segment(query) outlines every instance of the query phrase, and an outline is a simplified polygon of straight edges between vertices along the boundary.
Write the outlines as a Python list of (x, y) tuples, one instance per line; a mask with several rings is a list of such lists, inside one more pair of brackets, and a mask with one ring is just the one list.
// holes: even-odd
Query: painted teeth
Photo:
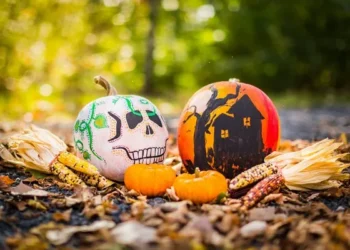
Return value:
[(138, 164), (138, 163), (142, 164), (146, 164), (157, 163), (163, 162), (164, 158), (164, 156), (160, 156), (162, 157), (155, 157), (140, 159), (134, 160), (134, 164)]
[(130, 156), (134, 162), (134, 164), (138, 163), (145, 164), (158, 163), (163, 161), (164, 160), (165, 146), (164, 148), (158, 147), (152, 147), (154, 148), (149, 148), (141, 150), (135, 151), (130, 152)]

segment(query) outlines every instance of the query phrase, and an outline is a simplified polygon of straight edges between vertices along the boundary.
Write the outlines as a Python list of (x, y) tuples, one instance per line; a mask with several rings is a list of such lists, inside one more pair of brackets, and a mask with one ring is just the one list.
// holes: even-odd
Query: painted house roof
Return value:
[(263, 115), (261, 113), (255, 106), (249, 97), (246, 94), (240, 98), (229, 110), (228, 113), (234, 114), (235, 117), (246, 117), (248, 116), (254, 119), (264, 119)]

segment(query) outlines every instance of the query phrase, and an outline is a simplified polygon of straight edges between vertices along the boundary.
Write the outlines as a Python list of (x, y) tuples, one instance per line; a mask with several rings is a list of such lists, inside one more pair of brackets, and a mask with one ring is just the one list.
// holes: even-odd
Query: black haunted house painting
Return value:
[[(214, 165), (218, 167), (219, 169), (225, 165), (232, 166), (238, 166), (243, 167), (255, 163), (257, 153), (262, 152), (264, 148), (262, 136), (262, 121), (264, 118), (260, 112), (255, 106), (247, 95), (244, 95), (231, 107), (227, 113), (221, 113), (213, 123), (214, 131), (214, 150), (215, 160)], [(226, 169), (233, 171), (230, 175), (237, 171), (232, 168)], [(241, 168), (237, 172), (242, 172)]]
[[(232, 105), (227, 112), (221, 114), (214, 118), (210, 117), (214, 110), (226, 104), (230, 100), (238, 98), (241, 88), (241, 84), (236, 84), (236, 94), (229, 93), (225, 98), (217, 98), (218, 94), (218, 90), (213, 86), (209, 87), (212, 93), (211, 97), (207, 103), (207, 107), (202, 114), (197, 113), (195, 105), (193, 114), (188, 117), (195, 116), (197, 119), (194, 137), (195, 146), (194, 163), (189, 160), (184, 162), (189, 172), (193, 172), (196, 166), (203, 170), (210, 169), (215, 169), (223, 173), (226, 177), (231, 178), (248, 168), (263, 162), (266, 155), (272, 151), (269, 149), (264, 149), (264, 145), (262, 135), (262, 121), (264, 118), (260, 111), (255, 106), (249, 97), (245, 94)], [(214, 143), (213, 148), (206, 148), (205, 134), (210, 134), (209, 128), (211, 125), (214, 129)]]

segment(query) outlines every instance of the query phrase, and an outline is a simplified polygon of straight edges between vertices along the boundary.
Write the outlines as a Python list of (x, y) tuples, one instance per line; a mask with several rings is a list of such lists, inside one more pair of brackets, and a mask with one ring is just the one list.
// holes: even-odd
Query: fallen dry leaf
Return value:
[(275, 217), (275, 207), (266, 207), (264, 208), (254, 208), (249, 211), (248, 221), (272, 221)]
[(8, 238), (6, 242), (9, 246), (13, 247), (13, 249), (20, 250), (33, 250), (31, 249), (40, 250), (45, 250), (49, 248), (49, 244), (38, 237), (38, 236), (30, 234), (26, 237), (23, 238), (22, 236), (18, 235), (14, 237)]
[(262, 203), (267, 203), (273, 201), (274, 201), (278, 204), (283, 204), (284, 201), (283, 194), (279, 193), (272, 193), (274, 194), (270, 194), (264, 198), (261, 202)]
[(307, 201), (311, 201), (318, 197), (319, 197), (320, 193), (315, 193), (311, 195), (307, 198)]
[(143, 249), (147, 244), (158, 241), (157, 240), (157, 236), (156, 231), (154, 228), (146, 226), (137, 221), (132, 221), (124, 222), (115, 227), (111, 232), (111, 234), (117, 242), (123, 244), (131, 246), (138, 247), (139, 249)]
[(69, 209), (63, 212), (55, 212), (52, 216), (53, 220), (57, 222), (63, 221), (64, 222), (69, 222), (71, 217), (72, 209)]
[(72, 226), (66, 227), (61, 230), (49, 230), (46, 234), (46, 238), (54, 245), (61, 245), (67, 242), (75, 233), (82, 232), (93, 232), (102, 229), (110, 229), (114, 227), (115, 223), (111, 221), (101, 220), (102, 221), (97, 221), (87, 226)]
[(187, 211), (189, 206), (193, 204), (192, 203), (191, 201), (184, 200), (186, 201), (174, 202), (168, 202), (160, 205), (160, 209), (164, 212), (166, 213), (169, 212), (173, 212), (180, 209), (181, 210)]
[(24, 211), (26, 208), (27, 202), (25, 201), (19, 201), (11, 203), (14, 204), (17, 208), (19, 211)]
[(50, 222), (41, 224), (35, 227), (30, 230), (30, 233), (33, 234), (37, 235), (43, 238), (45, 238), (46, 233), (50, 230), (60, 230), (64, 228), (64, 225), (55, 223), (56, 222), (51, 221)]
[(217, 232), (214, 229), (207, 216), (195, 216), (184, 228), (180, 230), (179, 234), (181, 235), (179, 236), (185, 237), (192, 238), (196, 240), (196, 242), (203, 242), (216, 246), (222, 245), (223, 239), (223, 237)]
[(240, 232), (241, 235), (246, 238), (251, 238), (255, 237), (264, 233), (267, 227), (267, 223), (264, 221), (253, 221), (241, 227)]
[(83, 203), (90, 201), (91, 201), (94, 196), (94, 188), (86, 187), (78, 187), (74, 189), (74, 194), (71, 196), (65, 197), (65, 205), (66, 207), (70, 207), (76, 204)]
[(141, 218), (143, 215), (144, 210), (148, 207), (149, 207), (149, 206), (146, 201), (137, 201), (133, 203), (131, 207), (131, 213), (134, 217), (139, 218)]
[(7, 176), (1, 175), (0, 178), (0, 189), (8, 188), (10, 185), (14, 183), (14, 181), (10, 178)]
[(174, 187), (173, 186), (167, 189), (166, 190), (166, 196), (168, 196), (170, 200), (175, 201), (179, 201), (180, 199), (176, 194)]
[(30, 199), (29, 201), (28, 199), (27, 205), (39, 210), (46, 211), (47, 209), (47, 207), (40, 201), (32, 199)]
[(238, 214), (225, 214), (220, 221), (215, 224), (215, 226), (221, 233), (225, 233), (225, 234), (229, 232), (234, 226), (238, 226), (240, 222), (240, 218), (239, 218)]
[(10, 188), (8, 189), (12, 195), (32, 196), (44, 197), (47, 196), (56, 196), (56, 194), (52, 193), (50, 193), (44, 190), (34, 189), (31, 187), (27, 185), (23, 184), (23, 182), (20, 183), (20, 184), (15, 187)]

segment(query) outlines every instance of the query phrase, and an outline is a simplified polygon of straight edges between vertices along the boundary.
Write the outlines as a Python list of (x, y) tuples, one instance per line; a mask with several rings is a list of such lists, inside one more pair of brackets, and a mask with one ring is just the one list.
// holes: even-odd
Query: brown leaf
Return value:
[(169, 197), (170, 200), (175, 201), (179, 201), (180, 199), (176, 194), (174, 187), (173, 186), (167, 189), (166, 190), (166, 196)]
[(149, 206), (146, 201), (137, 201), (133, 203), (131, 207), (131, 214), (137, 218), (141, 218), (143, 215), (143, 213), (146, 207), (150, 207)]
[(46, 211), (47, 209), (45, 205), (43, 205), (45, 204), (37, 200), (31, 199), (29, 200), (28, 200), (27, 204), (32, 207), (39, 210)]
[(24, 211), (26, 208), (27, 202), (23, 201), (19, 201), (17, 202), (13, 202), (19, 211)]
[(231, 230), (233, 226), (237, 226), (239, 224), (240, 220), (239, 216), (236, 214), (225, 214), (221, 221), (216, 223), (215, 225), (218, 230), (222, 233), (227, 233)]
[(294, 221), (295, 221), (299, 218), (296, 216), (292, 216), (276, 223), (271, 226), (268, 227), (266, 231), (266, 235), (268, 239), (272, 239), (276, 234), (278, 230), (282, 227), (287, 225)]
[(30, 233), (35, 234), (43, 238), (45, 238), (46, 232), (48, 232), (50, 230), (56, 230), (64, 228), (64, 226), (60, 224), (58, 224), (52, 221), (49, 221), (51, 222), (41, 224), (31, 229), (30, 228)]
[(127, 197), (128, 196), (138, 196), (141, 194), (133, 189), (126, 192)]
[(29, 177), (23, 180), (24, 183), (28, 183), (37, 182), (38, 181), (38, 177), (37, 179), (36, 177), (32, 175), (32, 176)]
[(156, 230), (154, 228), (145, 226), (142, 224), (136, 221), (130, 221), (119, 224), (116, 228), (113, 229), (111, 233), (115, 240), (119, 243), (127, 245), (136, 247), (140, 249), (144, 249), (149, 243), (156, 242), (157, 238)]
[(102, 221), (97, 221), (91, 224), (92, 225), (82, 226), (69, 226), (64, 228), (60, 230), (49, 230), (46, 234), (46, 238), (54, 245), (61, 245), (67, 242), (75, 233), (82, 232), (92, 232), (103, 229), (110, 229), (114, 227), (115, 223), (111, 221), (101, 220)]
[(307, 200), (307, 201), (311, 201), (318, 197), (320, 194), (321, 193), (314, 193), (308, 197)]
[(153, 227), (157, 227), (164, 223), (164, 221), (160, 218), (150, 218), (150, 219), (144, 222), (143, 224), (146, 226)]
[(0, 189), (8, 188), (10, 185), (14, 183), (14, 181), (10, 178), (7, 176), (1, 175), (0, 178)]
[(27, 185), (23, 184), (23, 182), (20, 183), (20, 184), (15, 187), (10, 188), (8, 189), (11, 193), (13, 195), (32, 196), (44, 197), (49, 196), (55, 196), (58, 194), (50, 193), (44, 190), (34, 189), (31, 187)]
[(309, 222), (306, 220), (303, 220), (299, 221), (296, 227), (288, 233), (287, 237), (290, 241), (295, 242), (298, 244), (301, 244), (306, 241), (307, 237), (308, 226)]
[(253, 221), (249, 223), (240, 228), (240, 234), (245, 238), (251, 238), (255, 237), (264, 233), (267, 227), (267, 223), (264, 221)]
[(95, 216), (97, 216), (100, 218), (106, 218), (105, 215), (110, 213), (117, 209), (117, 207), (112, 201), (106, 200), (100, 204), (96, 206), (92, 203), (91, 205), (86, 205), (82, 213), (86, 216), (85, 217), (90, 219), (91, 218)]
[(254, 221), (258, 220), (265, 221), (272, 221), (275, 217), (275, 207), (267, 207), (263, 208), (254, 208), (249, 211), (248, 221)]
[(192, 204), (192, 202), (188, 201), (182, 201), (180, 202), (168, 202), (164, 203), (159, 206), (162, 211), (166, 213), (169, 212), (173, 212), (179, 209), (184, 210), (188, 210), (188, 206)]
[(210, 222), (214, 223), (221, 219), (225, 214), (225, 212), (221, 209), (213, 209), (209, 210), (209, 211), (208, 215), (207, 215)]
[(55, 212), (52, 216), (53, 220), (57, 222), (63, 221), (64, 222), (69, 222), (71, 217), (72, 209), (69, 209), (63, 212)]
[(180, 230), (179, 234), (184, 237), (194, 238), (197, 242), (205, 241), (204, 242), (215, 246), (222, 245), (223, 241), (223, 237), (220, 234), (215, 231), (212, 225), (206, 216), (195, 216), (184, 228)]
[(326, 228), (325, 225), (322, 224), (325, 224), (319, 221), (317, 222), (316, 222), (309, 224), (308, 231), (310, 233), (321, 236), (326, 236), (327, 238), (328, 232)]
[(279, 193), (275, 193), (277, 194), (270, 194), (264, 198), (261, 202), (263, 203), (267, 203), (273, 201), (274, 201), (278, 204), (283, 204), (283, 194)]
[(93, 190), (95, 190), (95, 188), (85, 187), (78, 187), (74, 189), (74, 193), (72, 196), (66, 197), (65, 198), (65, 205), (66, 207), (70, 207), (76, 204), (82, 203), (84, 202), (91, 201), (94, 196)]
[(19, 235), (9, 238), (7, 238), (6, 242), (8, 245), (13, 247), (18, 250), (33, 250), (31, 249), (40, 250), (45, 250), (49, 248), (49, 244), (38, 237), (38, 236), (30, 234), (26, 237), (23, 238), (23, 237)]

